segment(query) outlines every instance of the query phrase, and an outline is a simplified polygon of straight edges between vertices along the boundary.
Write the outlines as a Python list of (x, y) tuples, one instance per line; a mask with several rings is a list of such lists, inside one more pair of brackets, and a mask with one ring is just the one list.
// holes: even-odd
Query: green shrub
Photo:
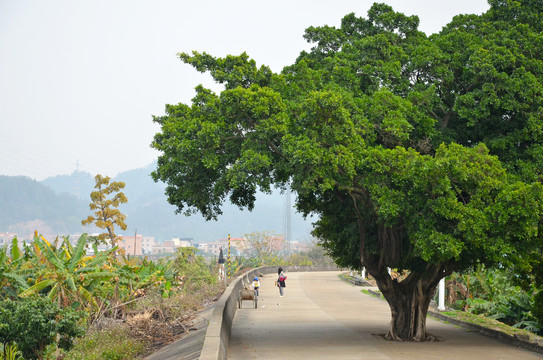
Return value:
[(541, 326), (536, 320), (538, 308), (536, 304), (537, 297), (534, 298), (531, 293), (525, 291), (519, 286), (515, 284), (515, 279), (511, 277), (511, 274), (502, 269), (489, 269), (481, 266), (473, 272), (462, 277), (468, 291), (468, 297), (464, 300), (458, 301), (458, 305), (462, 308), (471, 313), (483, 315), (515, 327), (525, 329), (538, 334), (541, 330)]
[(534, 315), (538, 320), (539, 324), (541, 324), (541, 328), (543, 328), (543, 289), (537, 292), (534, 296), (534, 309), (533, 311)]
[(183, 291), (188, 292), (193, 291), (201, 288), (206, 285), (214, 284), (218, 281), (215, 275), (211, 270), (210, 267), (202, 256), (196, 254), (196, 249), (192, 247), (186, 247), (182, 248), (178, 248), (176, 254), (173, 266), (184, 279), (183, 286)]
[(16, 326), (15, 319), (13, 315), (16, 312), (17, 304), (15, 301), (5, 300), (0, 303), (0, 342), (3, 346), (4, 350), (11, 343), (15, 341), (16, 337)]
[(48, 345), (56, 343), (58, 335), (59, 339), (57, 346), (66, 350), (72, 347), (74, 338), (84, 335), (84, 328), (78, 324), (80, 318), (71, 308), (61, 309), (48, 298), (34, 297), (36, 298), (25, 298), (14, 301), (8, 299), (0, 302), (0, 337), (3, 344), (15, 343), (26, 360), (42, 359)]

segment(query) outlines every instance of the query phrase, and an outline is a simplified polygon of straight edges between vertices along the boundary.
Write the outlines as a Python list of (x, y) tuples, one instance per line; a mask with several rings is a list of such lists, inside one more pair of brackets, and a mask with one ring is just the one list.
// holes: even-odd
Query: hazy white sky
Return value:
[[(342, 17), (352, 12), (365, 18), (373, 0), (277, 0), (273, 1), (175, 0), (140, 1), (136, 0), (0, 0), (0, 175), (24, 175), (39, 180), (56, 175), (73, 173), (78, 163), (80, 170), (112, 176), (126, 170), (142, 167), (152, 162), (159, 154), (149, 147), (154, 135), (159, 129), (152, 121), (152, 115), (162, 115), (165, 104), (188, 103), (193, 96), (195, 86), (201, 83), (213, 89), (220, 89), (211, 83), (210, 78), (197, 72), (176, 58), (177, 52), (204, 51), (216, 56), (246, 52), (260, 65), (268, 65), (276, 72), (293, 63), (300, 51), (310, 47), (302, 37), (306, 27), (324, 25), (338, 26)], [(383, 0), (396, 10), (408, 15), (419, 15), (420, 29), (428, 34), (437, 32), (457, 14), (471, 13), (480, 14), (489, 8), (486, 0)]]

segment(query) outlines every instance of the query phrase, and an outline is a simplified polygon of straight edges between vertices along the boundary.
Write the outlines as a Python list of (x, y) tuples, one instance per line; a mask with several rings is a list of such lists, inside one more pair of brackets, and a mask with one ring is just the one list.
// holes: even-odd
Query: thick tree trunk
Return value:
[[(389, 289), (385, 287), (382, 291), (389, 304), (391, 311), (391, 323), (389, 331), (386, 336), (387, 339), (401, 341), (407, 340), (414, 341), (425, 341), (428, 337), (426, 330), (426, 319), (428, 308), (436, 287), (435, 285), (429, 288), (423, 284), (423, 280), (419, 280), (412, 286), (404, 287), (399, 283), (392, 281), (393, 286), (397, 289)], [(427, 288), (426, 292), (421, 289)]]
[(399, 341), (426, 341), (429, 336), (426, 332), (426, 319), (429, 305), (440, 279), (452, 273), (452, 263), (426, 263), (422, 260), (412, 262), (413, 267), (407, 276), (401, 281), (391, 278), (387, 267), (395, 268), (406, 262), (403, 257), (407, 251), (408, 243), (405, 239), (405, 230), (402, 223), (395, 227), (387, 227), (380, 225), (374, 230), (377, 234), (377, 246), (369, 250), (366, 246), (367, 219), (358, 211), (358, 223), (361, 263), (374, 278), (380, 290), (390, 306), (391, 312), (391, 324), (386, 338)]
[(375, 279), (380, 290), (390, 306), (391, 312), (391, 322), (389, 331), (386, 336), (387, 339), (399, 341), (419, 341), (434, 340), (426, 333), (426, 319), (429, 305), (440, 279), (448, 274), (443, 268), (443, 264), (428, 265), (425, 271), (420, 273), (412, 272), (404, 279), (400, 281), (391, 278), (386, 267), (382, 265), (380, 265), (377, 256), (372, 259), (366, 258), (364, 264), (369, 272)]

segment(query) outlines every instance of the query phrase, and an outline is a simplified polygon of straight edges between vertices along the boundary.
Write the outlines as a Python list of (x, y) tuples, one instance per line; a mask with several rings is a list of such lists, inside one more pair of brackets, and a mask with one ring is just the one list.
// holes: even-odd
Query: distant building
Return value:
[(176, 248), (179, 247), (188, 247), (192, 246), (192, 239), (186, 239), (176, 238), (172, 238), (173, 243)]
[(155, 238), (153, 237), (142, 237), (142, 251), (144, 255), (152, 254), (153, 252), (153, 248), (156, 244)]
[(127, 255), (147, 255), (152, 254), (153, 248), (155, 245), (155, 238), (138, 234), (133, 236), (120, 235), (118, 243), (119, 248), (123, 249)]
[(143, 255), (142, 250), (142, 235), (131, 236), (127, 236), (121, 235), (117, 244), (119, 248), (124, 250), (127, 255), (139, 256)]
[(174, 241), (163, 241), (163, 243), (161, 244), (156, 244), (154, 245), (152, 250), (152, 254), (171, 254), (175, 253), (176, 250)]
[[(228, 252), (228, 239), (224, 238), (213, 242), (201, 243), (198, 245), (198, 249), (203, 252), (209, 253), (215, 256), (219, 256), (221, 246), (222, 247), (224, 256), (227, 256)], [(231, 255), (241, 255), (245, 246), (246, 238), (230, 238), (230, 249)]]
[(152, 254), (166, 254), (170, 253), (172, 254), (176, 252), (178, 248), (189, 247), (193, 246), (193, 238), (172, 238), (171, 240), (165, 241), (161, 244), (154, 244), (152, 248)]

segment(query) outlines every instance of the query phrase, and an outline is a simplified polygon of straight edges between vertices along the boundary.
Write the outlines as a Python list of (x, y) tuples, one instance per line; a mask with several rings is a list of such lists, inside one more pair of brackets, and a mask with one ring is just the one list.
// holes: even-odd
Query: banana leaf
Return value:
[(51, 264), (56, 268), (60, 270), (65, 270), (66, 268), (64, 264), (57, 256), (50, 243), (42, 237), (41, 237), (36, 241), (38, 246), (41, 250), (43, 255), (46, 257), (47, 261)]
[(18, 245), (18, 241), (16, 237), (12, 239), (11, 253), (11, 257), (13, 261), (17, 260), (22, 257), (21, 256), (20, 250)]
[(68, 264), (68, 271), (73, 272), (75, 268), (81, 259), (85, 254), (85, 250), (87, 243), (87, 235), (83, 234), (79, 239), (69, 263)]
[(44, 289), (56, 283), (56, 279), (46, 279), (35, 284), (20, 294), (19, 297), (26, 297), (38, 293)]
[(4, 277), (9, 279), (14, 283), (15, 283), (20, 290), (23, 291), (29, 288), (29, 286), (26, 281), (23, 277), (15, 273), (11, 272), (5, 272), (1, 274), (0, 273), (0, 277)]

